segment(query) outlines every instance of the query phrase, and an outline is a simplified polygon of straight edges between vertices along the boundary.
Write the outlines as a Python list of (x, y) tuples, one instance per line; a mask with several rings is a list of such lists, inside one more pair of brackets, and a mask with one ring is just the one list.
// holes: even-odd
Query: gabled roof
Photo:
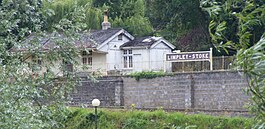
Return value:
[[(130, 39), (130, 41), (120, 46), (121, 49), (132, 48), (151, 48), (162, 42), (170, 48), (173, 49), (176, 47), (161, 37), (148, 36), (135, 38), (122, 28), (108, 28), (110, 29), (102, 30), (93, 30), (90, 32), (83, 32), (79, 33), (81, 38), (77, 41), (75, 41), (75, 45), (76, 47), (95, 48), (99, 50), (102, 47), (113, 39), (120, 34), (124, 34), (126, 36)], [(37, 35), (32, 34), (24, 41), (24, 45), (21, 47), (13, 49), (14, 50), (27, 50), (31, 46), (30, 42), (33, 40), (39, 42), (43, 50), (47, 50), (52, 49), (59, 47), (54, 42), (57, 38), (62, 39), (66, 37), (62, 34), (56, 33), (58, 34), (49, 33), (51, 34), (47, 34), (45, 37), (39, 38), (35, 36)]]
[(174, 46), (161, 37), (147, 36), (145, 37), (141, 37), (135, 38), (135, 39), (123, 44), (123, 45), (120, 46), (121, 49), (126, 48), (150, 48), (154, 45), (160, 41), (164, 41), (162, 42), (165, 43), (169, 48), (174, 49)]
[(110, 28), (106, 30), (93, 30), (92, 29), (90, 38), (96, 42), (96, 43), (101, 44), (103, 43), (117, 33), (122, 30), (124, 29), (121, 28)]
[[(76, 47), (95, 48), (99, 46), (109, 39), (114, 35), (123, 30), (124, 31), (122, 28), (109, 28), (111, 29), (103, 30), (93, 30), (90, 32), (81, 32), (80, 35), (80, 40), (82, 41), (76, 41)], [(61, 39), (66, 37), (62, 34), (60, 34), (54, 35), (53, 33), (49, 33), (44, 37), (39, 37), (39, 38), (34, 34), (29, 35), (23, 43), (24, 44), (23, 47), (17, 48), (13, 48), (13, 50), (26, 50), (30, 47), (33, 46), (29, 43), (33, 40), (38, 40), (38, 41), (44, 50), (52, 49), (58, 46), (52, 41), (54, 41), (53, 39), (57, 38)]]
[[(26, 39), (16, 46), (13, 47), (9, 50), (14, 51), (25, 51), (31, 49), (40, 49), (44, 51), (47, 50), (60, 48), (56, 42), (65, 41), (66, 36), (62, 34), (58, 33), (48, 33), (44, 35), (38, 35), (34, 33), (30, 35), (29, 35)], [(80, 40), (77, 40), (73, 42), (75, 46), (75, 47), (82, 48), (95, 48), (97, 45), (94, 41), (89, 38), (90, 37), (88, 33), (80, 33)]]
[(121, 34), (122, 34), (131, 40), (132, 40), (135, 38), (125, 30), (121, 28), (108, 28), (110, 29), (102, 30), (96, 30), (91, 32), (91, 37), (90, 35), (91, 40), (92, 40), (96, 43), (97, 43), (98, 46), (95, 48), (100, 49), (116, 37)]
[(121, 48), (126, 47), (149, 47), (156, 42), (155, 40), (150, 37), (152, 36), (149, 36), (145, 37), (138, 37), (133, 40), (130, 41), (120, 46)]

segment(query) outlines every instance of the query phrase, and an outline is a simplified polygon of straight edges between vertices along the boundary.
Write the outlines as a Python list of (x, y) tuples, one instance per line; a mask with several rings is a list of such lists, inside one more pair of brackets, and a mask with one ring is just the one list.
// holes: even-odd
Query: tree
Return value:
[(149, 20), (145, 15), (145, 4), (144, 0), (115, 0), (113, 1), (105, 1), (107, 2), (99, 1), (94, 1), (93, 5), (94, 5), (99, 8), (108, 8), (109, 13), (110, 21), (111, 22), (113, 27), (120, 27), (124, 28), (131, 33), (136, 36), (144, 36), (148, 35), (153, 34), (153, 28)]
[[(69, 93), (78, 80), (74, 73), (67, 72), (65, 77), (57, 78), (56, 73), (51, 70), (55, 61), (60, 60), (66, 60), (72, 63), (76, 63), (74, 57), (78, 55), (78, 51), (74, 46), (76, 40), (79, 36), (78, 33), (84, 26), (84, 24), (80, 22), (84, 20), (83, 14), (84, 8), (76, 8), (75, 11), (71, 12), (68, 18), (61, 19), (58, 24), (53, 24), (50, 34), (45, 31), (45, 27), (47, 20), (54, 12), (50, 9), (43, 9), (43, 0), (18, 0), (14, 1), (4, 0), (0, 2), (0, 73), (1, 71), (0, 80), (0, 128), (62, 128), (62, 123), (66, 118), (68, 112), (65, 105), (67, 98), (67, 93)], [(46, 63), (47, 72), (45, 76), (35, 75), (39, 73), (33, 71), (33, 68), (36, 64), (36, 62), (26, 62), (24, 58), (26, 54), (34, 55), (46, 60), (49, 63)], [(52, 48), (48, 51), (44, 53), (41, 43), (47, 39), (59, 47)], [(15, 51), (18, 50), (22, 50), (20, 48), (26, 49), (28, 51)], [(59, 68), (63, 70), (64, 66)]]
[(208, 49), (210, 46), (209, 36), (207, 32), (207, 28), (208, 20), (206, 16), (202, 11), (199, 6), (199, 1), (179, 0), (147, 0), (146, 3), (146, 16), (150, 19), (151, 23), (155, 29), (156, 33), (164, 37), (176, 45), (177, 49), (184, 51), (192, 51), (197, 50)]
[(148, 18), (146, 17), (145, 16), (145, 4), (143, 0), (131, 0), (127, 1), (122, 1), (118, 7), (119, 8), (115, 8), (115, 3), (111, 4), (110, 8), (110, 12), (111, 10), (115, 10), (120, 13), (115, 13), (118, 14), (114, 16), (113, 15), (114, 19), (112, 22), (114, 27), (122, 27), (124, 28), (131, 33), (136, 36), (144, 36), (149, 35), (153, 33), (153, 28)]
[(65, 18), (69, 18), (72, 16), (68, 15), (73, 12), (79, 7), (83, 8), (84, 10), (83, 14), (85, 18), (84, 21), (82, 21), (85, 25), (86, 23), (86, 27), (82, 28), (87, 30), (90, 29), (100, 29), (101, 27), (101, 22), (103, 18), (102, 16), (103, 12), (101, 9), (97, 8), (94, 7), (92, 3), (93, 3), (93, 0), (59, 0), (51, 3), (49, 2), (45, 2), (43, 8), (46, 9), (50, 9), (54, 10), (54, 15), (49, 18), (48, 20), (47, 27), (49, 31), (55, 23), (56, 25), (61, 19)]
[(150, 23), (148, 19), (144, 17), (143, 17), (140, 15), (134, 15), (136, 16), (132, 16), (126, 19), (125, 20), (124, 24), (124, 28), (133, 34), (135, 35), (133, 36), (145, 36), (151, 34), (152, 34), (153, 30), (152, 26), (150, 26)]
[(250, 106), (250, 108), (260, 121), (260, 128), (264, 128), (265, 122), (265, 77), (264, 79), (265, 71), (265, 31), (265, 2), (261, 0), (225, 0), (227, 1), (220, 0), (212, 1), (204, 0), (200, 3), (204, 10), (208, 12), (211, 18), (211, 21), (209, 25), (209, 30), (212, 40), (215, 44), (215, 46), (220, 47), (226, 51), (226, 52), (233, 51), (237, 52), (236, 58), (237, 56), (236, 64), (238, 68), (243, 70), (248, 79), (249, 87), (248, 92), (251, 92), (253, 102)]

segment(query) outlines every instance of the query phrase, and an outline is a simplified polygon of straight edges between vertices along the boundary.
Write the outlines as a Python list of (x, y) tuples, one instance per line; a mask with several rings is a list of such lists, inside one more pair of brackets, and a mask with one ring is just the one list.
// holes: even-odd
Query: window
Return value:
[(63, 71), (66, 72), (73, 72), (73, 64), (71, 62), (63, 60)]
[(33, 55), (32, 57), (33, 65), (32, 70), (35, 71), (40, 71), (42, 68), (42, 59), (40, 57)]
[(123, 53), (124, 54), (123, 57), (124, 64), (124, 68), (132, 68), (133, 66), (133, 61), (132, 50), (124, 50)]
[(123, 35), (121, 34), (119, 35), (118, 36), (118, 40), (122, 40)]
[(89, 54), (87, 51), (82, 51), (82, 61), (83, 65), (92, 65), (92, 53), (90, 50)]
[(34, 56), (32, 56), (32, 59), (34, 63), (40, 66), (41, 64), (42, 66), (42, 61), (40, 57)]

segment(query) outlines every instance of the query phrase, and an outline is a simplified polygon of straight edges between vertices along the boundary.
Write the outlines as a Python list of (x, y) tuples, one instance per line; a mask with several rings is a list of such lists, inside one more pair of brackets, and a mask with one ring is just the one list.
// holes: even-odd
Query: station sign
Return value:
[(180, 62), (185, 61), (199, 61), (210, 60), (210, 52), (196, 52), (192, 53), (176, 53), (166, 54), (166, 61), (182, 61)]
[(197, 61), (209, 61), (210, 63), (210, 70), (214, 69), (212, 67), (212, 48), (210, 48), (210, 51), (206, 51), (190, 52), (176, 52), (165, 54), (165, 62), (180, 62)]

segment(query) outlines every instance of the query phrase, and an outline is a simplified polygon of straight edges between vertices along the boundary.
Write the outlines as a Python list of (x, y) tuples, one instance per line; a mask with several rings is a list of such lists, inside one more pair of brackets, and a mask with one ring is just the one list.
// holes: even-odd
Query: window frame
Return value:
[(121, 41), (123, 40), (123, 35), (121, 34), (118, 35), (118, 40)]
[(81, 61), (83, 65), (87, 65), (92, 66), (93, 61), (92, 58), (92, 51), (89, 51), (89, 53), (86, 51), (82, 51), (82, 55), (80, 56), (82, 56)]
[(132, 49), (125, 49), (127, 50), (123, 50), (123, 68), (128, 69), (132, 69), (133, 67), (133, 54)]
[(36, 55), (32, 55), (32, 60), (33, 66), (32, 67), (32, 71), (41, 71), (42, 69), (43, 62), (41, 57), (40, 57)]

